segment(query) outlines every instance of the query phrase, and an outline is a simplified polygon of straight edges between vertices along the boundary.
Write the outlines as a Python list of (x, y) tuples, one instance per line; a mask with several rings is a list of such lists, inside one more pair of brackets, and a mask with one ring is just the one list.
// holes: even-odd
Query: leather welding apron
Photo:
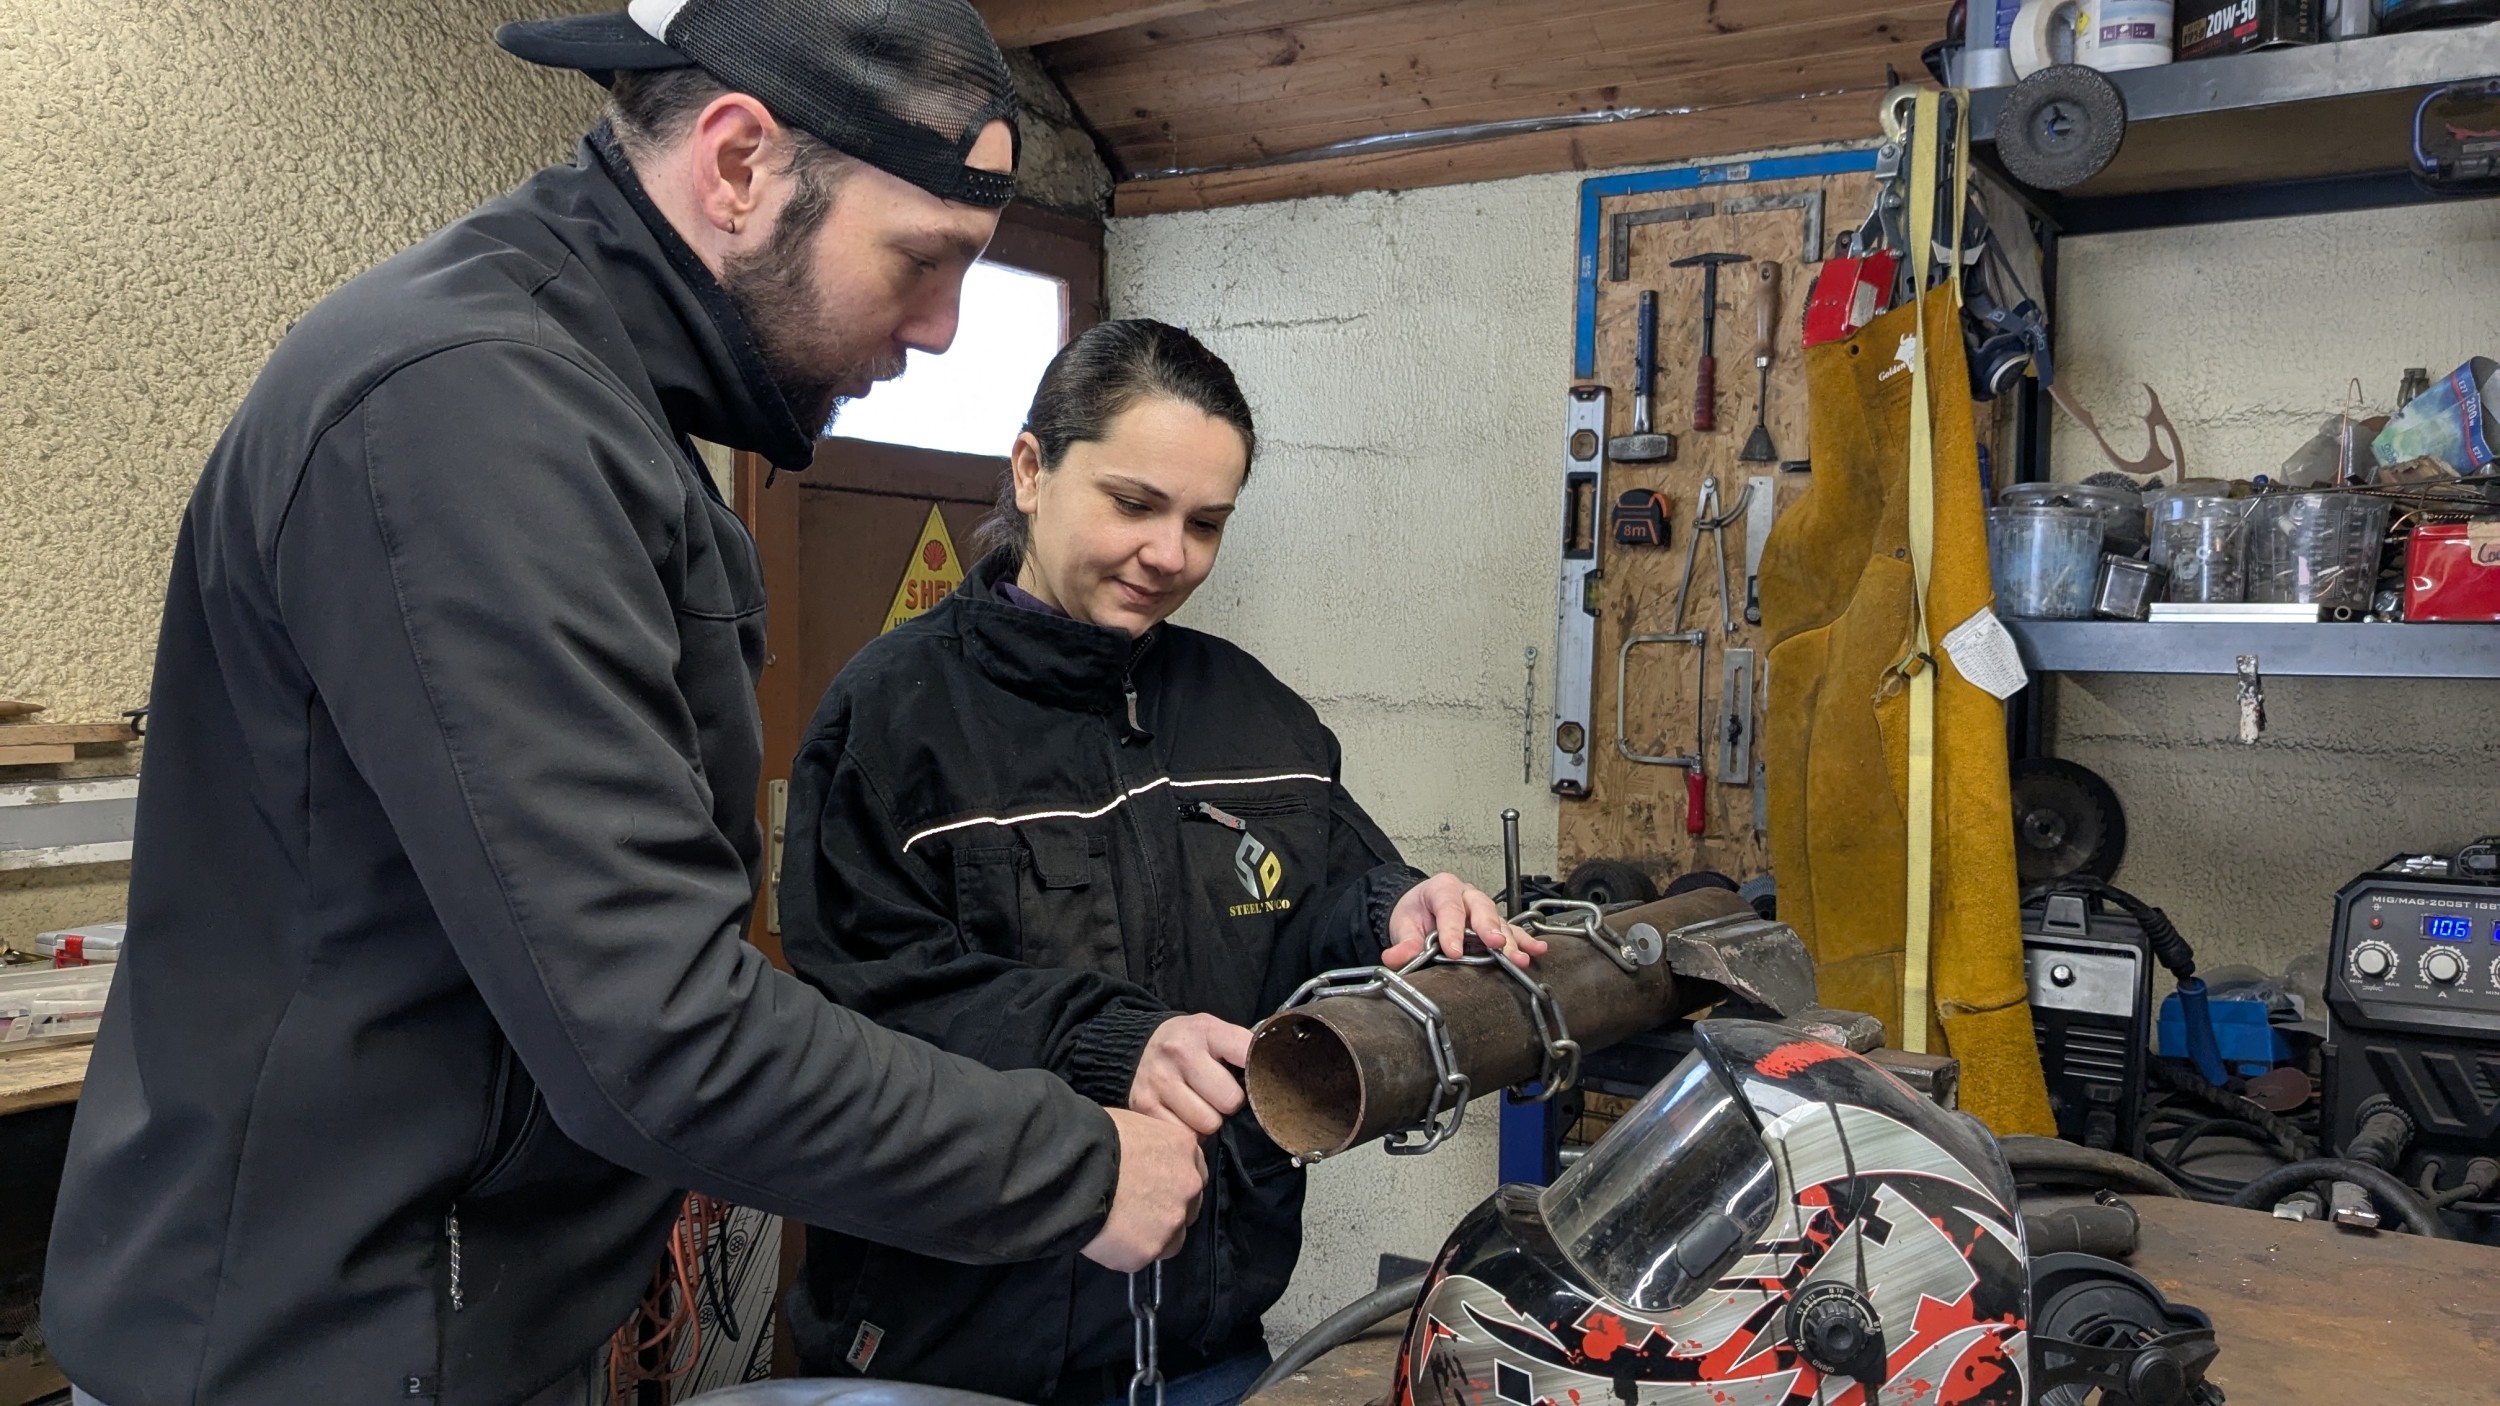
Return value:
[[(1760, 570), (1761, 609), (1768, 648), (1768, 704), (1761, 737), (1767, 776), (1770, 853), (1779, 884), (1779, 913), (1815, 954), (1822, 1003), (1877, 1015), (1901, 1045), (1906, 936), (1911, 761), (1909, 664), (1918, 638), (1910, 531), (1910, 338), (1921, 316), (1915, 303), (1882, 315), (1852, 339), (1806, 350), (1814, 483), (1774, 527)], [(1941, 648), (1936, 648), (1928, 1048), (1960, 1059), (1962, 1105), (2000, 1133), (2055, 1133), (2026, 999), (2003, 707), (1994, 696), (1963, 679)], [(1957, 293), (1947, 283), (1926, 298), (1935, 498), (1927, 603), (1930, 632), (1937, 639), (1993, 601)]]

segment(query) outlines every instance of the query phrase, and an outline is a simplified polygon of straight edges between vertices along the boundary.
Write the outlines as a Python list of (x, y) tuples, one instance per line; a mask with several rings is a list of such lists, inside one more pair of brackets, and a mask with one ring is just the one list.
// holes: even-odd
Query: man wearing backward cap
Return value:
[(741, 939), (756, 886), (763, 598), (753, 545), (696, 460), (693, 437), (754, 451), (795, 471), (840, 403), (953, 340), (961, 281), (1014, 191), (1013, 95), (1002, 55), (966, 0), (635, 0), (628, 13), (507, 25), (497, 41), (526, 60), (585, 71), (612, 88), (610, 114), (577, 154), (343, 287), (305, 315), (279, 346), (211, 457), (184, 517), (160, 637), (125, 953), (73, 1133), (43, 1294), (47, 1344), (88, 1404), (427, 1401), (492, 1406), (580, 1400), (591, 1355), (635, 1306), (687, 1187), (914, 1251), (974, 1263), (1081, 1252), (1117, 1271), (1142, 1267), (1179, 1243), (1205, 1175), (1187, 1130), (1089, 1102), (1043, 1071), (997, 1072), (881, 1030), (771, 967)]

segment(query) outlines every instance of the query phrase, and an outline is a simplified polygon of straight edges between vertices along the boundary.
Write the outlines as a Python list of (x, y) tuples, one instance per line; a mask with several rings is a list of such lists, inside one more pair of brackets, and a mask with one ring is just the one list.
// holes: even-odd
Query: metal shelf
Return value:
[[(2408, 174), (2413, 116), (2423, 95), (2438, 85), (2500, 75), (2500, 25), (2488, 24), (2283, 48), (2108, 74), (2125, 99), (2129, 119), (2124, 142), (2108, 169), (2069, 191), (2036, 197), (2067, 234), (2417, 203), (2437, 198), (2413, 185)], [(1998, 119), (2011, 89), (1990, 89), (1972, 95), (1971, 139), (1991, 163)]]
[(2500, 679), (2500, 624), (2462, 623), (2402, 624), (2372, 623), (2204, 623), (2010, 619), (2004, 622), (2019, 644), (2025, 666), (2034, 673), (2234, 674), (2239, 654), (2256, 654), (2262, 675), (2382, 678)]

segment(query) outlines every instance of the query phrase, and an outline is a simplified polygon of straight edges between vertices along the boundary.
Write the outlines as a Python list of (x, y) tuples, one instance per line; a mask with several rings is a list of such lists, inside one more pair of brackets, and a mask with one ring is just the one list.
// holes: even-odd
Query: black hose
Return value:
[(1385, 1318), (1410, 1311), (1420, 1297), (1427, 1276), (1418, 1275), (1383, 1286), (1338, 1310), (1289, 1345), (1243, 1393), (1245, 1398), (1254, 1397), (1360, 1335)]
[(2243, 1209), (2267, 1210), (2291, 1191), (2322, 1181), (2344, 1180), (2360, 1186), (2426, 1238), (2442, 1239), (2453, 1238), (2418, 1193), (2376, 1166), (2341, 1158), (2316, 1158), (2276, 1169), (2247, 1184), (2229, 1203)]
[(2188, 1125), (2167, 1143), (2167, 1158), (2173, 1164), (2184, 1167), (2189, 1160), (2188, 1149), (2209, 1134), (2224, 1133), (2249, 1143), (2254, 1154), (2272, 1157), (2279, 1165), (2304, 1160), (2313, 1153), (2312, 1149), (2296, 1145), (2288, 1147), (2269, 1130), (2246, 1119), (2234, 1118), (2210, 1118)]
[(2172, 1091), (2205, 1104), (2228, 1117), (2262, 1128), (2295, 1161), (2315, 1154), (2316, 1140), (2287, 1120), (2230, 1091), (2209, 1083), (2191, 1069), (2166, 1060), (2148, 1061), (2148, 1072)]
[(2154, 1195), (2185, 1199), (2183, 1191), (2174, 1181), (2139, 1160), (2113, 1152), (2087, 1148), (2052, 1138), (2015, 1135), (1998, 1139), (2010, 1168), (2018, 1174), (2025, 1171), (2064, 1173), (2105, 1184), (2123, 1186)]

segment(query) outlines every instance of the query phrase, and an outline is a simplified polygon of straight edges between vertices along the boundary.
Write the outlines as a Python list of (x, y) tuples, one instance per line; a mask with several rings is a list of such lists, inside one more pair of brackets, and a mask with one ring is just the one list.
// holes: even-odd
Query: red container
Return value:
[(2406, 556), (2405, 620), (2410, 621), (2500, 621), (2500, 520), (2465, 523), (2424, 524), (2414, 527)]

